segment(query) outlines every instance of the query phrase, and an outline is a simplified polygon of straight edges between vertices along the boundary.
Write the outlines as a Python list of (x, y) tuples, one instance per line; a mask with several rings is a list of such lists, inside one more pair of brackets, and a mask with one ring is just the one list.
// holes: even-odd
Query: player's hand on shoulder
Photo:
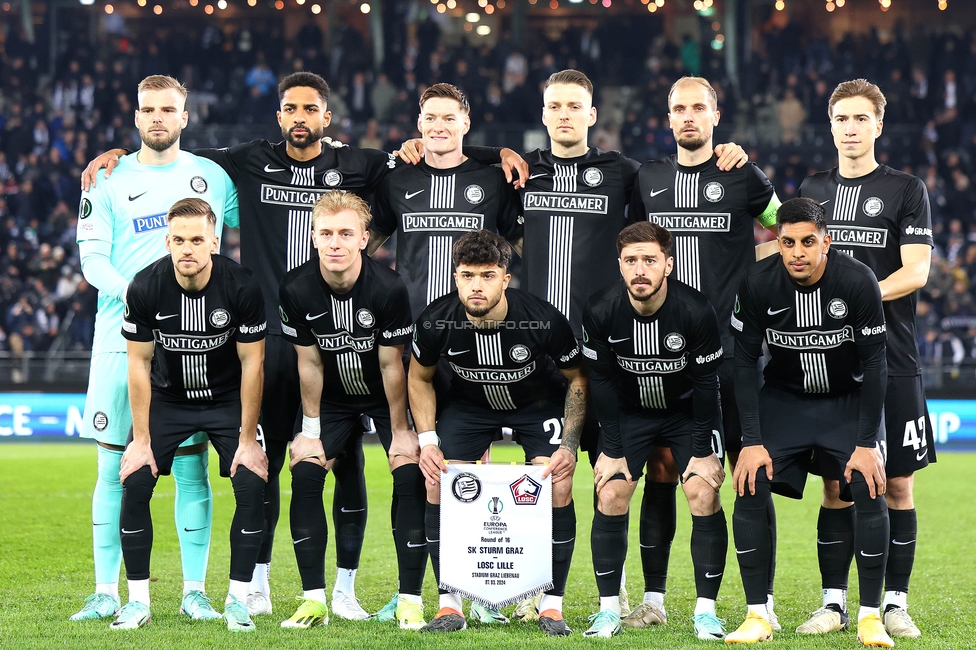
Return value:
[(326, 459), (321, 439), (317, 438), (309, 438), (300, 434), (295, 437), (290, 446), (290, 452), (291, 458), (289, 464), (289, 469), (293, 469), (297, 463), (305, 461), (316, 463), (324, 467), (326, 463)]
[(734, 168), (740, 168), (746, 164), (749, 160), (748, 155), (743, 148), (735, 143), (731, 143), (720, 144), (716, 146), (714, 152), (718, 159), (717, 166), (721, 171), (728, 171)]
[(438, 445), (425, 445), (420, 451), (420, 460), (419, 464), (422, 471), (429, 484), (433, 486), (439, 484), (440, 480), (440, 474), (447, 471), (444, 461), (444, 455)]
[(90, 162), (82, 173), (81, 182), (82, 191), (88, 192), (90, 188), (95, 186), (97, 174), (100, 169), (105, 168), (106, 170), (104, 176), (107, 180), (118, 163), (121, 155), (124, 155), (125, 150), (119, 149), (114, 149), (100, 155)]
[(150, 468), (154, 477), (158, 476), (158, 470), (149, 441), (144, 443), (134, 439), (126, 448), (121, 459), (119, 477), (120, 475), (120, 482), (124, 483), (126, 478), (143, 467), (148, 465)]
[(884, 458), (878, 447), (863, 447), (857, 446), (845, 468), (845, 479), (851, 483), (853, 471), (858, 471), (863, 475), (868, 486), (871, 498), (883, 496), (886, 490), (886, 478)]
[[(529, 175), (529, 167), (526, 161), (516, 152), (508, 148), (503, 148), (500, 153), (501, 157), (501, 167), (506, 176), (506, 181), (513, 184), (517, 190), (524, 187)], [(513, 174), (514, 170), (517, 174), (517, 179)]]
[(267, 482), (268, 478), (268, 461), (266, 453), (259, 443), (255, 440), (250, 440), (245, 442), (240, 442), (234, 456), (230, 470), (230, 475), (233, 479), (237, 471), (238, 467), (243, 466)]
[(734, 487), (738, 495), (743, 496), (748, 488), (749, 494), (755, 495), (756, 476), (760, 468), (765, 467), (768, 479), (772, 481), (773, 475), (772, 459), (763, 445), (752, 445), (743, 448), (736, 463), (733, 475)]
[(725, 479), (725, 473), (722, 461), (714, 453), (706, 457), (701, 458), (695, 457), (691, 458), (685, 471), (682, 475), (682, 481), (686, 482), (695, 475), (705, 481), (711, 488), (718, 492)]
[(421, 451), (416, 432), (408, 429), (399, 430), (395, 429), (392, 432), (392, 440), (388, 454), (389, 461), (392, 463), (397, 457), (405, 457), (415, 461), (419, 461)]
[(632, 484), (633, 480), (625, 457), (615, 458), (610, 457), (601, 452), (594, 467), (594, 482), (597, 492), (600, 492), (605, 485), (609, 482), (612, 477), (618, 474), (623, 474), (628, 482)]
[(423, 141), (419, 138), (414, 138), (406, 141), (402, 144), (400, 149), (394, 152), (394, 156), (398, 157), (405, 162), (414, 165), (420, 162), (423, 158), (424, 152)]

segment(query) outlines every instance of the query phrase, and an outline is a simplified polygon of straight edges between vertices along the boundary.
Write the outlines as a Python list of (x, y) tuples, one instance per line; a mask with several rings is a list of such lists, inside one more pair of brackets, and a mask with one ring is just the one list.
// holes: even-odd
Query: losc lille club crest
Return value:
[(536, 505), (541, 491), (541, 484), (527, 475), (524, 475), (509, 485), (516, 505)]

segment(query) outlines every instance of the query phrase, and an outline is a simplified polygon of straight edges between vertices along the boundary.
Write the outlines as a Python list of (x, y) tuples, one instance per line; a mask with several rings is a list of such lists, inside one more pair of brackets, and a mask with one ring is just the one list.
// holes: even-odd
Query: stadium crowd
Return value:
[(176, 76), (191, 89), (191, 124), (264, 125), (278, 104), (274, 88), (279, 77), (301, 68), (322, 72), (332, 85), (333, 137), (365, 147), (393, 150), (416, 130), (416, 97), (430, 84), (443, 80), (460, 86), (472, 99), (472, 129), (514, 134), (538, 121), (542, 82), (554, 71), (572, 66), (604, 81), (603, 88), (629, 86), (621, 124), (602, 118), (591, 136), (593, 144), (643, 161), (672, 154), (676, 146), (661, 109), (673, 80), (684, 74), (704, 74), (718, 90), (725, 126), (752, 124), (768, 145), (750, 150), (784, 199), (794, 196), (801, 180), (819, 166), (806, 160), (813, 134), (826, 135), (826, 101), (837, 81), (861, 75), (878, 82), (887, 97), (886, 130), (907, 135), (910, 146), (882, 151), (881, 160), (923, 178), (931, 199), (936, 246), (930, 278), (918, 304), (920, 345), (924, 359), (958, 371), (976, 356), (976, 54), (976, 35), (928, 35), (921, 30), (847, 34), (835, 43), (806, 31), (801, 24), (764, 26), (737, 85), (726, 76), (722, 56), (706, 44), (655, 37), (645, 51), (632, 45), (647, 41), (609, 36), (640, 27), (610, 20), (595, 30), (564, 30), (557, 41), (544, 32), (527, 35), (523, 51), (504, 35), (495, 46), (445, 45), (438, 24), (430, 18), (387, 16), (386, 63), (376, 72), (363, 34), (350, 27), (339, 27), (331, 41), (310, 21), (288, 42), (277, 27), (200, 25), (198, 31), (156, 30), (150, 38), (134, 38), (136, 30), (153, 28), (106, 19), (96, 51), (87, 44), (87, 26), (80, 25), (61, 51), (53, 77), (40, 74), (38, 49), (13, 28), (0, 48), (0, 328), (0, 352), (46, 351), (57, 339), (62, 348), (82, 350), (91, 346), (97, 292), (82, 278), (75, 240), (80, 173), (89, 159), (114, 146), (138, 148), (138, 135), (131, 123), (136, 83), (145, 74), (162, 73)]

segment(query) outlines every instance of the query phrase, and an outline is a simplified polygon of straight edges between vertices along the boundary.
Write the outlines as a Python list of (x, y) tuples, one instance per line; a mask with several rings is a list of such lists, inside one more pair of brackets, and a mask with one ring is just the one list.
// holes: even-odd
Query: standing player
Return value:
[[(726, 637), (726, 643), (753, 643), (772, 638), (765, 598), (772, 550), (767, 528), (766, 509), (770, 492), (801, 499), (813, 453), (824, 476), (846, 481), (853, 496), (857, 515), (855, 544), (860, 581), (858, 640), (867, 646), (893, 646), (879, 615), (888, 541), (888, 514), (884, 499), (885, 485), (884, 458), (877, 443), (886, 379), (884, 315), (878, 283), (869, 268), (843, 253), (831, 251), (825, 212), (814, 200), (802, 198), (784, 202), (777, 214), (780, 257), (771, 256), (754, 265), (743, 279), (734, 304), (730, 326), (735, 338), (735, 376), (744, 443), (733, 476), (737, 497), (733, 517), (734, 539), (749, 615), (738, 629)], [(760, 392), (757, 366), (764, 342), (771, 354), (764, 370), (764, 386)]]
[[(551, 636), (567, 636), (571, 631), (562, 617), (562, 602), (575, 543), (575, 513), (571, 486), (586, 402), (587, 382), (581, 370), (578, 344), (567, 321), (553, 306), (520, 290), (508, 289), (511, 248), (501, 237), (484, 229), (460, 236), (453, 248), (457, 293), (440, 297), (425, 309), (418, 320), (408, 383), (411, 408), (421, 444), (421, 468), (427, 480), (426, 538), (433, 566), (439, 584), (440, 477), (445, 461), (477, 462), (489, 447), (499, 427), (510, 427), (524, 450), (527, 463), (549, 464), (544, 476), (553, 475), (552, 541), (553, 587), (542, 596), (538, 625)], [(423, 630), (434, 632), (456, 631), (466, 628), (459, 595), (441, 590), (438, 614)], [(451, 387), (437, 416), (438, 406), (433, 384), (435, 369), (442, 356), (448, 359), (452, 373)], [(569, 383), (568, 390), (555, 379), (556, 367)]]
[(724, 479), (722, 457), (714, 451), (713, 428), (719, 421), (718, 384), (716, 370), (723, 355), (716, 314), (705, 296), (680, 281), (668, 279), (673, 267), (672, 236), (664, 227), (645, 221), (627, 226), (618, 237), (619, 268), (623, 279), (595, 295), (583, 311), (584, 338), (583, 353), (587, 361), (594, 406), (601, 424), (604, 448), (593, 470), (598, 496), (591, 536), (593, 564), (600, 595), (600, 609), (585, 637), (609, 637), (621, 632), (619, 578), (627, 552), (627, 518), (630, 501), (653, 445), (669, 446), (683, 479), (683, 488), (692, 513), (691, 551), (698, 597), (693, 620), (697, 637), (705, 640), (721, 639), (726, 632), (714, 608), (724, 569), (729, 535), (718, 492)]
[(370, 215), (367, 204), (353, 193), (333, 192), (320, 197), (313, 210), (312, 235), (319, 256), (286, 274), (280, 290), (281, 330), (297, 351), (303, 413), (301, 430), (291, 444), (292, 496), (290, 518), (292, 537), (304, 591), (304, 603), (281, 627), (304, 628), (328, 623), (324, 568), (328, 529), (321, 498), (325, 477), (350, 438), (361, 438), (362, 415), (370, 416), (389, 457), (398, 504), (395, 539), (399, 566), (400, 590), (396, 615), (403, 629), (418, 629), (424, 626), (421, 591), (426, 561), (423, 514), (424, 500), (423, 478), (418, 467), (419, 450), (415, 433), (409, 430), (406, 412), (406, 381), (402, 359), (404, 344), (410, 341), (413, 330), (407, 290), (397, 273), (366, 256)]
[[(914, 472), (935, 461), (935, 448), (928, 430), (929, 417), (921, 375), (915, 323), (916, 293), (927, 281), (933, 244), (930, 208), (926, 190), (922, 180), (876, 162), (874, 145), (882, 130), (886, 99), (877, 86), (861, 78), (839, 84), (830, 97), (828, 113), (838, 157), (838, 167), (805, 179), (798, 194), (811, 198), (825, 207), (834, 244), (869, 266), (879, 278), (888, 331), (887, 349), (888, 379), (885, 401), (888, 488), (885, 494), (891, 525), (884, 603), (884, 623), (892, 637), (918, 638), (921, 634), (907, 612), (907, 593), (915, 556), (917, 524), (913, 498)], [(846, 628), (846, 593), (849, 571), (854, 552), (854, 508), (840, 497), (838, 482), (825, 480), (823, 502), (818, 523), (818, 552), (824, 592), (822, 607), (796, 631), (812, 635)]]
[[(82, 437), (95, 438), (98, 444), (98, 477), (93, 495), (92, 512), (96, 591), (71, 620), (102, 618), (114, 615), (119, 609), (118, 580), (122, 556), (118, 527), (123, 489), (119, 479), (119, 467), (131, 422), (127, 377), (126, 344), (120, 333), (127, 284), (149, 262), (165, 254), (166, 211), (181, 198), (196, 197), (206, 201), (217, 216), (217, 230), (225, 219), (237, 220), (237, 193), (229, 178), (216, 164), (179, 150), (179, 138), (189, 116), (184, 109), (186, 90), (175, 78), (150, 75), (139, 84), (135, 121), (143, 144), (138, 152), (121, 157), (115, 178), (106, 178), (82, 196), (77, 234), (84, 276), (100, 292)], [(181, 611), (196, 619), (220, 618), (206, 597), (204, 584), (209, 552), (211, 517), (211, 493), (208, 479), (206, 436), (192, 436), (178, 452), (172, 467), (176, 486), (175, 517), (183, 561), (184, 595)]]
[(520, 202), (518, 195), (501, 170), (467, 158), (462, 151), (463, 139), (470, 127), (470, 107), (467, 97), (453, 85), (441, 83), (429, 87), (420, 98), (420, 113), (417, 126), (422, 135), (424, 158), (418, 164), (401, 167), (382, 181), (375, 195), (375, 215), (370, 227), (369, 253), (374, 253), (395, 231), (397, 235), (397, 268), (409, 290), (414, 318), (435, 299), (454, 291), (452, 253), (454, 241), (464, 233), (482, 229), (498, 232), (518, 249), (521, 244)]
[[(455, 290), (451, 254), (455, 239), (466, 232), (482, 229), (497, 231), (519, 251), (521, 246), (520, 198), (500, 169), (467, 158), (462, 152), (463, 138), (470, 128), (470, 105), (464, 93), (453, 85), (441, 83), (430, 87), (421, 95), (418, 128), (422, 135), (424, 158), (416, 164), (401, 167), (382, 181), (375, 195), (373, 220), (370, 225), (369, 253), (374, 253), (393, 233), (397, 233), (397, 269), (409, 290), (414, 319), (435, 299)], [(507, 623), (508, 619), (496, 611), (472, 602), (471, 614), (484, 623)], [(395, 599), (376, 615), (377, 621), (386, 619), (397, 604)], [(436, 384), (446, 384), (449, 380), (449, 372), (443, 363)], [(394, 495), (394, 511), (399, 506)]]
[[(723, 318), (731, 312), (738, 284), (756, 258), (753, 229), (753, 220), (768, 228), (774, 226), (776, 210), (780, 202), (769, 180), (753, 162), (724, 173), (716, 167), (712, 150), (713, 131), (720, 118), (716, 93), (707, 80), (697, 77), (683, 77), (672, 86), (668, 99), (669, 119), (677, 145), (677, 154), (664, 160), (648, 162), (641, 166), (629, 213), (629, 221), (649, 220), (666, 228), (674, 234), (675, 272), (678, 280), (702, 292)], [(650, 603), (645, 612), (635, 612), (624, 624), (635, 627), (664, 621), (663, 601), (671, 543), (648, 536), (641, 544), (646, 586), (645, 600)], [(736, 409), (731, 355), (726, 355), (718, 370), (724, 430), (724, 443), (730, 466), (734, 468), (741, 442), (741, 429)], [(775, 513), (770, 499), (768, 513), (770, 534), (775, 536)], [(732, 350), (732, 336), (722, 331), (723, 350)], [(773, 610), (772, 568), (768, 587), (769, 609)]]
[(232, 479), (236, 508), (230, 531), (230, 582), (223, 616), (230, 631), (251, 633), (255, 628), (244, 605), (264, 523), (263, 502), (268, 460), (257, 436), (266, 323), (263, 299), (257, 278), (234, 262), (217, 254), (216, 216), (204, 199), (192, 198), (176, 202), (165, 216), (168, 227), (166, 246), (170, 254), (140, 271), (129, 285), (122, 334), (127, 339), (128, 375), (133, 426), (132, 437), (122, 458), (120, 475), (124, 486), (120, 527), (128, 582), (129, 600), (111, 629), (133, 629), (150, 623), (149, 581), (153, 531), (150, 502), (159, 474), (169, 474), (177, 447), (199, 430), (209, 436), (220, 458), (220, 475)]

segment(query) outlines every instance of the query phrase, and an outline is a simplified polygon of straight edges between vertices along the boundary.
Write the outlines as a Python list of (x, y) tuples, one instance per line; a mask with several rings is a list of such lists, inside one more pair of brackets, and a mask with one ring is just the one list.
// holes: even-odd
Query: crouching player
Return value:
[(726, 634), (714, 608), (724, 568), (729, 535), (718, 492), (724, 479), (720, 443), (720, 424), (717, 371), (723, 353), (715, 311), (701, 292), (668, 277), (673, 269), (672, 235), (660, 225), (645, 221), (628, 226), (616, 237), (622, 281), (593, 296), (583, 312), (583, 348), (593, 393), (593, 404), (603, 432), (602, 451), (593, 469), (598, 498), (591, 534), (591, 548), (601, 607), (585, 637), (610, 637), (621, 632), (621, 613), (618, 590), (627, 548), (628, 508), (639, 478), (654, 446), (669, 446), (679, 469), (692, 516), (691, 550), (698, 598), (693, 618), (695, 632), (699, 639), (720, 639)]
[(237, 505), (230, 533), (230, 584), (223, 616), (230, 631), (254, 631), (245, 603), (264, 528), (264, 493), (267, 476), (267, 458), (258, 437), (258, 418), (263, 382), (264, 339), (267, 326), (261, 289), (256, 277), (230, 259), (217, 255), (216, 217), (206, 201), (192, 198), (177, 201), (167, 213), (167, 250), (171, 253), (138, 273), (129, 285), (122, 334), (127, 340), (129, 391), (133, 425), (132, 437), (121, 460), (123, 495), (120, 523), (122, 548), (128, 581), (129, 601), (111, 627), (115, 629), (134, 629), (150, 623), (149, 575), (153, 534), (150, 501), (159, 474), (169, 474), (177, 447), (197, 431), (206, 431), (220, 458), (220, 474), (232, 480)]

